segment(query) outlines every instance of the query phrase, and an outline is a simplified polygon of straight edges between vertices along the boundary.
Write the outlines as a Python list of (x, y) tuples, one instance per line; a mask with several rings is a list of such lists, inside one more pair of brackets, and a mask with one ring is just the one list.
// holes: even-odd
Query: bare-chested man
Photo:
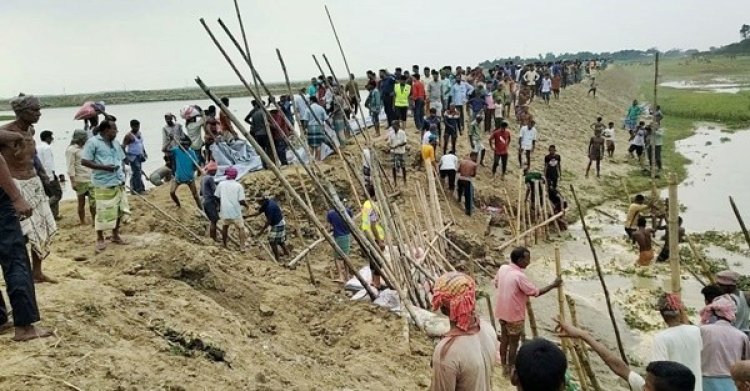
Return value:
[(654, 232), (651, 228), (647, 228), (647, 219), (644, 217), (639, 217), (637, 224), (638, 228), (632, 235), (632, 239), (639, 245), (639, 256), (637, 262), (637, 266), (649, 266), (654, 258), (654, 252), (652, 246), (652, 237)]
[(22, 94), (10, 101), (11, 106), (16, 116), (15, 120), (0, 127), (0, 153), (6, 160), (10, 173), (24, 198), (34, 211), (31, 216), (21, 221), (22, 230), (31, 246), (31, 255), (33, 267), (33, 277), (36, 282), (57, 282), (43, 274), (41, 266), (43, 260), (50, 252), (49, 248), (53, 237), (57, 230), (56, 222), (50, 208), (48, 200), (43, 187), (43, 181), (49, 180), (43, 168), (34, 166), (34, 159), (36, 152), (33, 124), (37, 123), (41, 116), (39, 99), (34, 96)]
[(51, 336), (51, 332), (33, 325), (40, 320), (30, 264), (19, 219), (29, 218), (32, 214), (32, 208), (25, 200), (12, 178), (4, 157), (0, 154), (0, 263), (7, 289), (8, 296), (13, 313), (13, 323), (9, 319), (8, 312), (1, 294), (0, 297), (0, 334), (14, 326), (15, 332), (14, 341), (27, 341), (32, 339)]

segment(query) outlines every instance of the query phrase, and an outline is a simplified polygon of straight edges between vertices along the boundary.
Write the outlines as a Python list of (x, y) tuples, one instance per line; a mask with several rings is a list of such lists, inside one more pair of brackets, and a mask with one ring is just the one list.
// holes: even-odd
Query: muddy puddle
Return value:
[[(585, 216), (614, 306), (614, 311), (627, 353), (639, 363), (645, 363), (648, 358), (653, 334), (664, 327), (658, 312), (652, 307), (659, 292), (670, 290), (670, 270), (668, 264), (654, 264), (648, 268), (635, 267), (637, 249), (625, 236), (623, 225), (627, 206), (623, 200), (616, 200), (593, 209)], [(699, 127), (693, 136), (678, 143), (678, 150), (693, 161), (688, 168), (688, 177), (679, 186), (679, 200), (684, 209), (681, 213), (689, 234), (711, 230), (722, 231), (738, 231), (739, 227), (728, 202), (728, 196), (733, 195), (746, 220), (750, 222), (750, 188), (745, 170), (740, 168), (746, 145), (750, 145), (750, 131), (739, 131), (731, 134), (720, 131), (718, 126), (705, 125)], [(566, 292), (577, 301), (580, 321), (610, 346), (615, 347), (615, 338), (608, 314), (603, 290), (597, 277), (591, 252), (580, 222), (569, 226), (568, 236), (553, 243), (540, 244), (531, 248), (533, 262), (527, 273), (540, 288), (554, 279), (554, 246), (560, 247)], [(550, 336), (552, 326), (551, 317), (558, 313), (557, 296), (554, 292), (533, 301), (535, 311), (542, 335)], [(683, 269), (682, 285), (683, 299), (689, 308), (693, 322), (698, 322), (697, 311), (703, 306), (702, 285)], [(750, 257), (711, 244), (704, 249), (709, 258), (726, 260), (731, 268), (743, 274), (750, 274)], [(663, 242), (663, 232), (659, 232), (655, 240), (657, 255)], [(574, 206), (569, 213), (577, 213)]]

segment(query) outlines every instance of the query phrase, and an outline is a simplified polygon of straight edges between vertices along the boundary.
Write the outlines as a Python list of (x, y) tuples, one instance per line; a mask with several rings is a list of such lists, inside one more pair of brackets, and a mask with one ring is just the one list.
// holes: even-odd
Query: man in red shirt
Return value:
[(413, 76), (411, 91), (411, 99), (413, 102), (413, 114), (415, 123), (418, 130), (421, 130), (423, 127), (424, 117), (424, 109), (426, 97), (426, 93), (424, 85), (420, 80), (420, 76), (419, 73), (415, 73)]
[(514, 366), (520, 338), (524, 330), (527, 303), (530, 296), (537, 297), (543, 295), (562, 284), (562, 280), (558, 278), (546, 287), (539, 289), (531, 282), (525, 274), (525, 270), (530, 263), (530, 251), (524, 247), (517, 247), (510, 253), (511, 263), (500, 267), (493, 281), (495, 289), (495, 302), (494, 315), (499, 321), (501, 329), (500, 346), (499, 351), (504, 373), (507, 377), (512, 371)]
[(508, 149), (511, 139), (511, 134), (508, 128), (508, 124), (503, 121), (498, 129), (494, 130), (490, 137), (489, 142), (494, 151), (494, 160), (492, 170), (493, 177), (495, 175), (499, 162), (502, 162), (501, 180), (504, 180), (507, 168), (508, 154)]

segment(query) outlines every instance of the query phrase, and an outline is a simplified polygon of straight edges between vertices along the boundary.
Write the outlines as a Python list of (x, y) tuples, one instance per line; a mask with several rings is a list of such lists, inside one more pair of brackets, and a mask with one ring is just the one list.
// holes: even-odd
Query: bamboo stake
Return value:
[(535, 229), (541, 226), (546, 225), (560, 218), (565, 212), (560, 212), (531, 228), (525, 231), (520, 233), (514, 238), (507, 241), (496, 248), (497, 251), (501, 251), (517, 242), (517, 239), (526, 235), (530, 234)]
[[(591, 366), (588, 351), (583, 346), (580, 340), (575, 340), (575, 346), (577, 353), (580, 357), (581, 364), (585, 372), (592, 387), (596, 391), (600, 391), (602, 390)], [(575, 300), (570, 296), (566, 294), (566, 299), (571, 317), (571, 322), (575, 327), (579, 327)]]
[(710, 266), (702, 255), (699, 253), (697, 248), (690, 235), (684, 235), (688, 243), (690, 248), (694, 255), (696, 261), (701, 268), (702, 273), (704, 277), (708, 280), (710, 284), (715, 284), (715, 277), (711, 270)]
[(620, 181), (622, 186), (624, 190), (624, 194), (626, 202), (626, 204), (630, 204), (632, 201), (630, 197), (630, 193), (625, 179), (624, 178), (620, 178)]
[(578, 210), (584, 232), (594, 259), (597, 274), (603, 289), (607, 306), (608, 312), (614, 331), (620, 355), (623, 361), (627, 364), (628, 362), (625, 352), (617, 323), (614, 314), (609, 294), (600, 264), (588, 229), (586, 223), (584, 213), (578, 200), (574, 186), (571, 185), (570, 188)]
[(325, 241), (325, 239), (323, 238), (319, 238), (305, 248), (287, 264), (287, 267), (292, 267), (309, 253), (319, 244)]
[(530, 301), (527, 301), (527, 303), (526, 308), (529, 320), (529, 323), (533, 338), (537, 338), (538, 336), (538, 329), (537, 325), (534, 311), (532, 305)]
[[(550, 216), (554, 214), (554, 209), (551, 204), (551, 202), (549, 198), (549, 194), (547, 189), (545, 185), (544, 187), (544, 197), (543, 202), (544, 200), (545, 217)], [(558, 236), (561, 234), (561, 230), (558, 223), (554, 222), (553, 226)]]
[[(516, 224), (517, 228), (516, 231), (521, 233), (521, 224), (523, 212), (522, 213), (523, 185), (523, 174), (522, 170), (519, 174), (519, 178), (517, 194), (518, 198), (517, 209), (516, 208), (517, 213), (517, 217)], [(515, 238), (515, 245), (518, 246), (521, 238), (517, 235)]]
[(317, 286), (317, 282), (315, 279), (311, 266), (309, 258), (306, 257), (306, 263), (305, 261), (306, 266), (309, 276), (310, 282), (313, 286)]
[(671, 292), (679, 295), (681, 291), (681, 280), (679, 248), (679, 223), (678, 225), (679, 211), (677, 180), (675, 174), (669, 175), (669, 214), (668, 227), (670, 259), (671, 279)]
[[(250, 54), (248, 42), (245, 31), (244, 26), (239, 7), (238, 0), (234, 0), (234, 4), (236, 12), (240, 27), (241, 33), (244, 43), (245, 47), (245, 51), (247, 54), (247, 58), (252, 69), (252, 60)], [(260, 92), (255, 74), (253, 72), (252, 76), (253, 82), (255, 88), (256, 94), (260, 95)]]
[(744, 222), (738, 209), (733, 199), (734, 198), (730, 196), (729, 198), (731, 206), (736, 217), (742, 230), (745, 239), (748, 245), (749, 247), (750, 245), (750, 234), (749, 234)]
[[(526, 225), (528, 227), (534, 226), (534, 224), (531, 216), (531, 200), (526, 199), (524, 202), (525, 211)], [(530, 234), (529, 236), (533, 235), (534, 244), (538, 243), (537, 242), (536, 229), (535, 227)], [(525, 239), (527, 246), (529, 241), (529, 240), (529, 239), (528, 235)]]
[[(354, 267), (352, 262), (348, 255), (341, 249), (316, 216), (314, 211), (307, 206), (293, 187), (291, 186), (277, 166), (273, 165), (268, 155), (264, 152), (255, 139), (249, 136), (247, 142), (250, 142), (257, 151), (262, 160), (268, 165), (273, 173), (291, 195), (328, 243), (330, 244), (351, 270), (373, 301), (377, 298), (377, 296), (366, 281)], [(239, 120), (215, 95), (203, 82), (200, 78), (196, 78), (196, 82), (204, 92), (230, 119), (243, 134), (248, 135), (243, 125)]]
[[(348, 75), (351, 75), (352, 73), (350, 69), (342, 46), (335, 27), (331, 16), (327, 6), (324, 6), (327, 15), (338, 46)], [(361, 100), (359, 96), (359, 90), (357, 93), (357, 102), (360, 114), (363, 122), (363, 126), (366, 126), (366, 120), (363, 109)], [(369, 140), (369, 134), (366, 134), (366, 139)], [(388, 181), (389, 185), (393, 185)]]
[[(343, 217), (346, 223), (352, 231), (355, 239), (359, 244), (365, 248), (366, 253), (378, 260), (378, 262), (383, 262), (382, 257), (374, 244), (370, 242), (356, 230), (356, 226), (346, 213), (342, 205), (337, 205), (331, 195), (326, 190), (312, 171), (305, 164), (303, 167), (328, 202), (336, 208), (339, 215)], [(214, 35), (208, 27), (202, 18), (201, 23), (212, 40), (241, 81), (256, 100), (261, 100), (250, 87)], [(349, 268), (358, 278), (365, 288), (372, 299), (376, 298), (366, 281), (359, 279), (361, 278), (346, 257), (344, 260)], [(238, 50), (242, 53), (242, 49), (220, 19), (219, 22), (232, 40)], [(284, 71), (287, 82), (288, 84), (288, 76), (284, 62), (279, 51), (277, 50), (280, 62)], [(254, 68), (250, 68), (258, 78), (259, 82), (270, 95), (270, 92), (265, 85), (257, 72)], [(302, 158), (292, 146), (292, 151), (297, 159), (301, 162)], [(261, 106), (268, 118), (275, 122), (264, 106)], [(203, 90), (211, 97), (210, 92), (207, 87), (200, 82)], [(381, 274), (386, 283), (390, 285), (389, 279), (385, 273)], [(312, 158), (312, 167), (321, 172)], [(242, 134), (247, 138), (252, 138), (245, 130)], [(228, 113), (235, 123), (236, 118), (232, 113)], [(236, 121), (239, 125), (240, 129), (244, 131), (244, 125)], [(316, 116), (316, 121), (323, 126), (320, 120)], [(375, 265), (376, 269), (380, 269), (376, 261)], [(307, 149), (307, 145), (303, 143), (308, 152), (310, 157), (309, 149)], [(288, 120), (284, 116), (284, 120), (289, 124)], [(253, 146), (257, 148), (257, 141)], [(295, 133), (298, 141), (301, 141)], [(334, 142), (333, 146), (338, 150)], [(254, 142), (255, 139), (247, 141)], [(285, 141), (291, 146), (288, 140)], [(309, 109), (309, 103), (306, 102), (307, 105)], [(348, 161), (342, 157), (343, 161)], [(350, 180), (350, 185), (353, 185)], [(221, 105), (219, 107), (225, 107)]]
[[(582, 391), (586, 391), (586, 384), (581, 367), (579, 358), (576, 352), (571, 345), (576, 343), (564, 338), (560, 340), (564, 351), (570, 357), (581, 386)], [(558, 299), (559, 319), (564, 322), (566, 317), (565, 314), (565, 296), (563, 286), (561, 285), (557, 287)], [(562, 278), (561, 259), (559, 246), (555, 246), (554, 250), (556, 274), (557, 278)]]

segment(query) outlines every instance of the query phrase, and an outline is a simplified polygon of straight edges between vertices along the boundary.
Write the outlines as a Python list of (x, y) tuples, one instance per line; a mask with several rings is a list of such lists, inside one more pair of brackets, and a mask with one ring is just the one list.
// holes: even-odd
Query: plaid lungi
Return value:
[(323, 128), (318, 124), (308, 124), (307, 141), (309, 146), (315, 148), (319, 147), (323, 144), (325, 140), (325, 136), (323, 132)]
[(268, 234), (268, 240), (270, 244), (284, 244), (286, 240), (285, 220), (280, 221), (277, 225), (271, 226), (270, 230)]

